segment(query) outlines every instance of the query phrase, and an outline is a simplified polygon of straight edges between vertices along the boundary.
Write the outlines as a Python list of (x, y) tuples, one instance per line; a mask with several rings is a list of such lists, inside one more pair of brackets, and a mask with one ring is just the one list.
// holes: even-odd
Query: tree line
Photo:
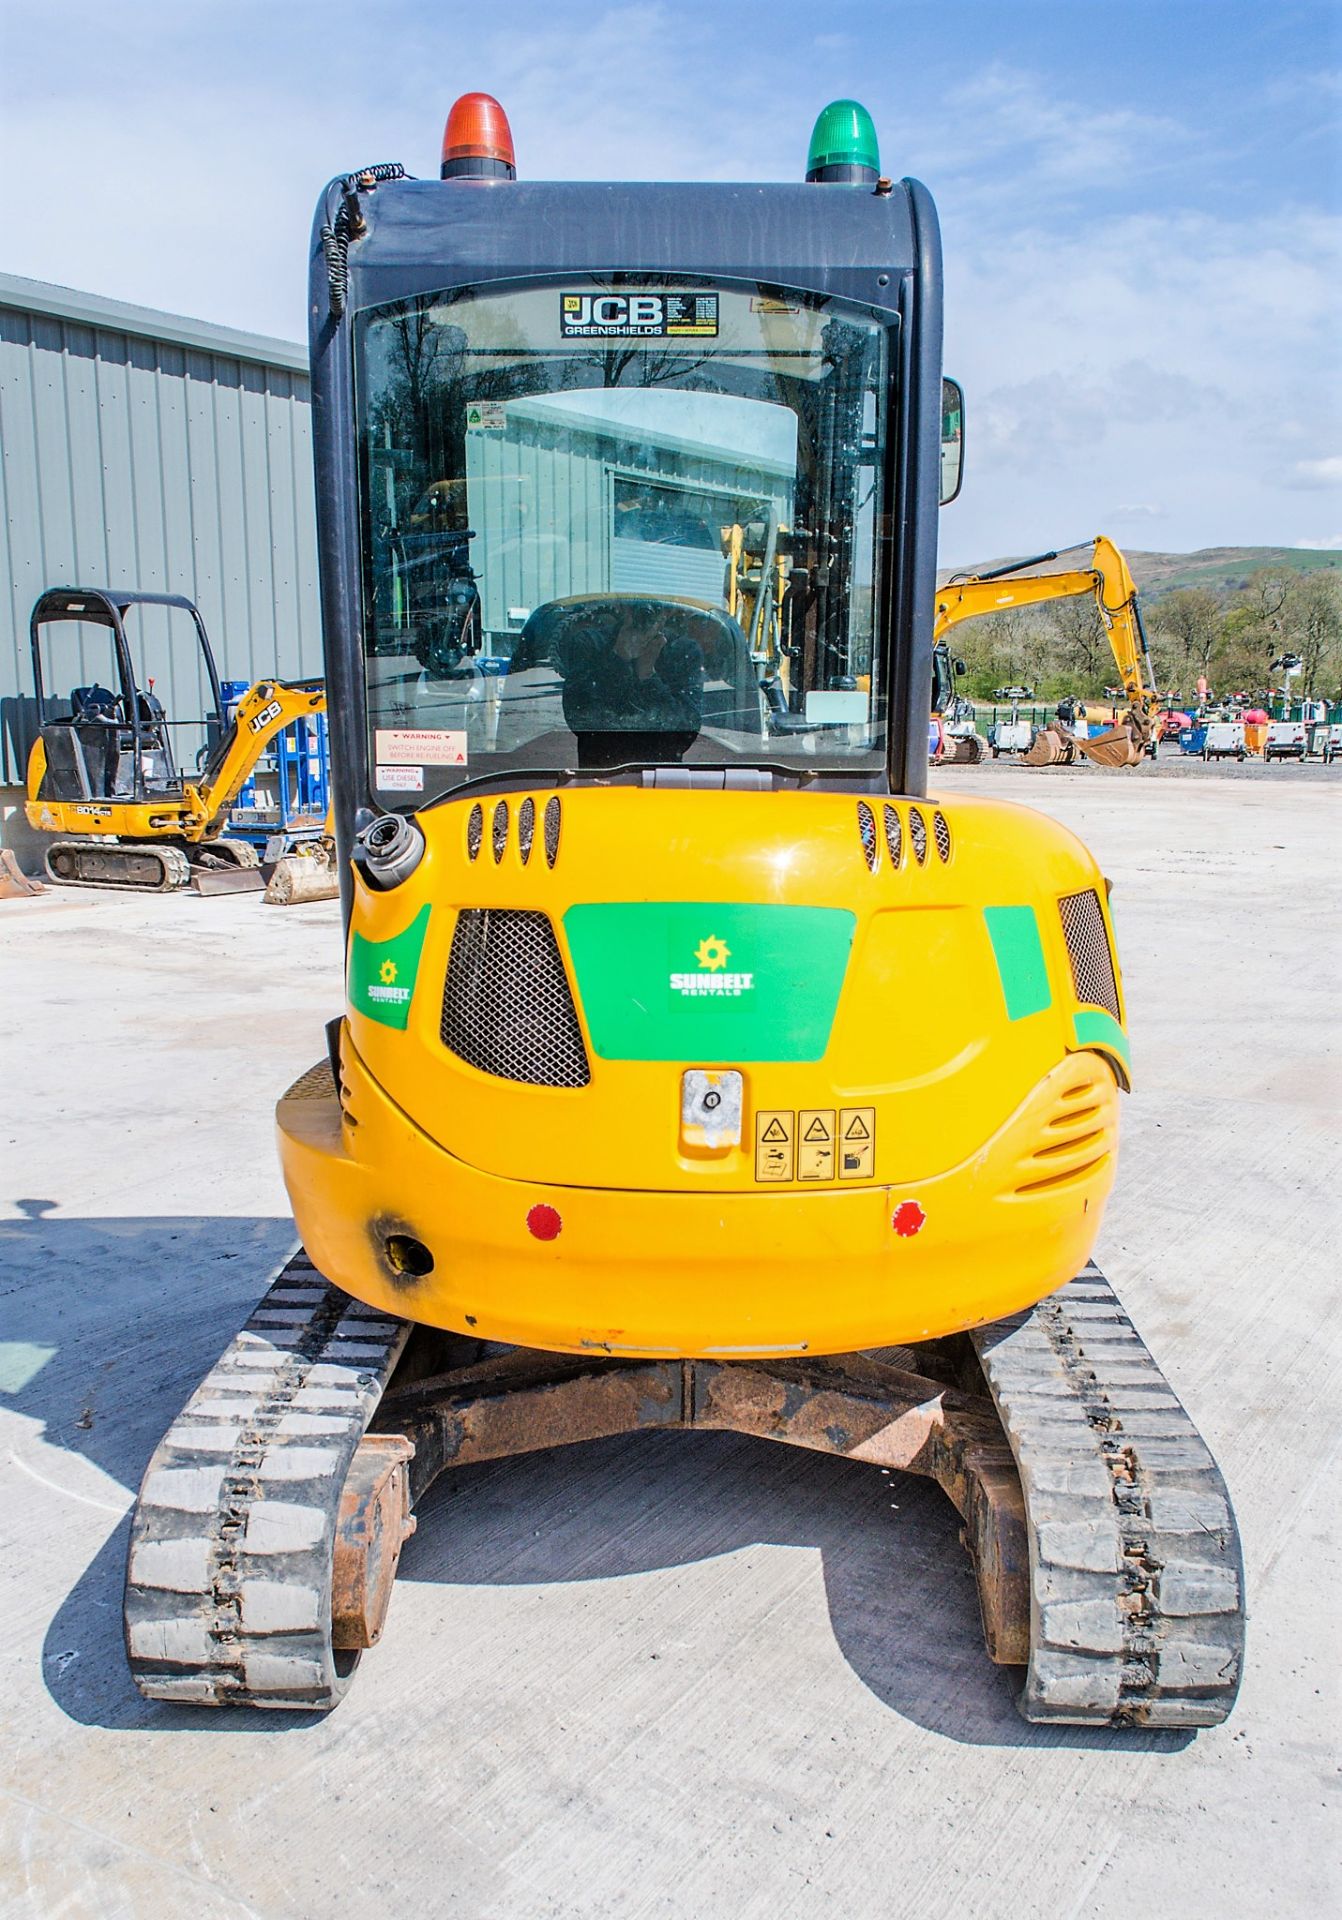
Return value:
[[(1292, 695), (1342, 701), (1342, 569), (1324, 568), (1308, 572), (1267, 567), (1232, 588), (1182, 587), (1140, 601), (1159, 688), (1182, 702), (1196, 701), (1198, 679), (1205, 678), (1212, 698), (1224, 699), (1241, 694), (1263, 701), (1287, 685), (1281, 669), (1272, 664), (1287, 655), (1298, 655), (1303, 667), (1291, 683)], [(966, 623), (953, 633), (952, 646), (968, 665), (960, 690), (977, 699), (991, 699), (996, 688), (1027, 685), (1041, 701), (1069, 694), (1100, 698), (1118, 679), (1109, 642), (1092, 598), (1062, 600), (1040, 608), (1010, 609)]]

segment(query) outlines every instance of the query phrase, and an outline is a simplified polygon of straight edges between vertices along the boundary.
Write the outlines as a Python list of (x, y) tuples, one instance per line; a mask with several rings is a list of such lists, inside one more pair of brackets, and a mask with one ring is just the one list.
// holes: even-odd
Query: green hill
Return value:
[(1140, 592), (1152, 598), (1180, 588), (1201, 587), (1218, 592), (1232, 592), (1243, 587), (1254, 573), (1269, 568), (1300, 572), (1342, 568), (1342, 551), (1245, 546), (1209, 548), (1182, 554), (1126, 550), (1128, 562)]
[[(1269, 567), (1300, 572), (1331, 568), (1342, 569), (1342, 551), (1266, 546), (1228, 546), (1203, 549), (1187, 553), (1163, 553), (1124, 548), (1139, 593), (1149, 600), (1181, 588), (1200, 587), (1219, 593), (1232, 593), (1243, 587), (1254, 573)], [(1057, 571), (1086, 564), (1087, 548), (1071, 551), (1040, 571)], [(982, 563), (987, 570), (1009, 563), (1000, 559)], [(938, 575), (942, 581), (949, 577), (949, 570)]]

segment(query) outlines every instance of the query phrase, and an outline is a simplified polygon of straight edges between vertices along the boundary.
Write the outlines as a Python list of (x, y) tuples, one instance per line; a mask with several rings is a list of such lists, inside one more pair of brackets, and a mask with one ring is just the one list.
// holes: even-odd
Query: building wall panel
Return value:
[[(22, 746), (33, 721), (27, 621), (38, 593), (52, 585), (123, 587), (185, 594), (200, 606), (224, 679), (315, 676), (322, 673), (307, 374), (300, 349), (0, 274), (0, 733), (5, 781), (22, 779)], [(158, 670), (156, 692), (182, 721), (203, 711), (205, 688), (186, 646), (167, 647), (167, 620), (156, 615), (146, 621), (146, 638)], [(108, 677), (91, 633), (79, 650), (81, 673)], [(76, 649), (64, 652), (60, 670), (68, 670)]]

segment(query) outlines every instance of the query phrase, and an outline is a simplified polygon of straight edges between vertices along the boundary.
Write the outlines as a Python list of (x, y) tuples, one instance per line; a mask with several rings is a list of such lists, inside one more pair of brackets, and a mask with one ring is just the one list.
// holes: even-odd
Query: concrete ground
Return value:
[(1053, 812), (1087, 837), (1113, 879), (1137, 1060), (1120, 1177), (1098, 1255), (1223, 1464), (1243, 1526), (1252, 1614), (1246, 1684), (1231, 1722), (1193, 1737), (1029, 1728), (982, 1650), (972, 1583), (951, 1510), (932, 1485), (729, 1435), (648, 1435), (462, 1471), (437, 1485), (407, 1550), (387, 1635), (329, 1719), (167, 1709), (138, 1699), (122, 1660), (118, 1611), (129, 1507), (149, 1451), (284, 1256), (292, 1238), (271, 1139), (271, 1097), (319, 1055), (340, 988), (336, 908), (269, 909), (254, 897), (147, 899), (60, 893), (0, 906), (4, 1102), (0, 1309), (0, 1663), (0, 1912), (18, 1916), (462, 1915), (474, 1920), (809, 1916), (1295, 1916), (1337, 1911), (1342, 1892), (1336, 1812), (1339, 1322), (1339, 783), (1290, 770), (1202, 770), (1189, 779), (1023, 770), (1003, 764), (945, 772), (942, 789), (982, 789)]

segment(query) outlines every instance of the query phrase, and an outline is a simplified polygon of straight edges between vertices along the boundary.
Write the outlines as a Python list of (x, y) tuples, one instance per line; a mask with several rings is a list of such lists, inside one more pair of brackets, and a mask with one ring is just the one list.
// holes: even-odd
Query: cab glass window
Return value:
[(760, 287), (581, 279), (452, 293), (367, 310), (356, 318), (356, 372), (363, 542), (364, 643), (372, 785), (383, 805), (412, 807), (480, 774), (670, 765), (775, 765), (874, 773), (884, 764), (884, 685), (877, 646), (890, 317), (831, 300)]

